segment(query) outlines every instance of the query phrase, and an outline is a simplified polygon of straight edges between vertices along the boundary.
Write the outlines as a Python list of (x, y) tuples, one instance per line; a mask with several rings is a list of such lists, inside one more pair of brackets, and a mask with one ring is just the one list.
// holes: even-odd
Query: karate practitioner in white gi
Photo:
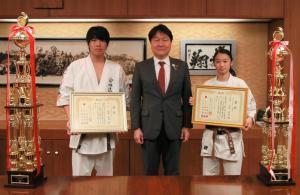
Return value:
[[(218, 48), (213, 57), (213, 61), (217, 72), (217, 76), (205, 82), (204, 85), (214, 86), (235, 87), (248, 88), (247, 117), (246, 121), (243, 129), (225, 127), (207, 126), (203, 134), (201, 152), (201, 156), (203, 156), (203, 175), (207, 176), (210, 175), (220, 175), (220, 165), (223, 164), (224, 175), (240, 175), (241, 173), (242, 162), (244, 155), (244, 147), (242, 135), (242, 131), (248, 131), (254, 124), (254, 119), (256, 112), (256, 103), (252, 93), (245, 81), (239, 78), (234, 76), (230, 73), (230, 69), (233, 64), (233, 60), (231, 52), (222, 48)], [(229, 142), (228, 135), (225, 131), (228, 131), (233, 140), (234, 150), (234, 154), (230, 149), (228, 142)], [(190, 98), (190, 103), (192, 104), (194, 98)]]
[[(89, 50), (89, 55), (85, 58), (80, 59), (73, 62), (69, 65), (64, 74), (62, 82), (60, 86), (57, 106), (63, 107), (69, 120), (69, 105), (70, 94), (72, 91), (77, 92), (126, 92), (126, 99), (128, 102), (128, 88), (125, 81), (126, 79), (123, 68), (118, 64), (106, 59), (105, 54), (107, 48), (110, 40), (110, 35), (106, 28), (99, 26), (94, 26), (89, 29), (86, 36)], [(86, 134), (69, 134), (69, 121), (67, 123), (68, 133), (70, 136), (70, 147), (72, 150), (72, 172), (73, 176), (89, 176), (95, 167), (97, 177), (98, 176), (113, 176), (113, 163), (114, 151), (116, 143), (116, 135), (112, 133)]]

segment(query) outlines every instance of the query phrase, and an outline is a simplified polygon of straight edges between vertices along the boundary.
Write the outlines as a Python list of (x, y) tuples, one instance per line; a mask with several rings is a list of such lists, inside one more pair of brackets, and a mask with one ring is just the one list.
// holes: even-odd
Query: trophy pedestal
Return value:
[(8, 180), (8, 184), (5, 184), (4, 187), (13, 188), (34, 188), (42, 184), (42, 183), (48, 178), (44, 176), (44, 166), (45, 165), (41, 166), (41, 170), (39, 175), (36, 175), (37, 171), (38, 170), (32, 171), (34, 172), (18, 171), (9, 171), (7, 172)]
[(260, 168), (260, 172), (257, 176), (258, 179), (267, 186), (280, 186), (289, 185), (293, 185), (297, 184), (290, 178), (289, 180), (288, 175), (288, 169), (281, 169), (273, 170), (276, 178), (276, 180), (272, 179), (272, 178), (269, 172), (265, 166), (260, 163), (259, 164)]

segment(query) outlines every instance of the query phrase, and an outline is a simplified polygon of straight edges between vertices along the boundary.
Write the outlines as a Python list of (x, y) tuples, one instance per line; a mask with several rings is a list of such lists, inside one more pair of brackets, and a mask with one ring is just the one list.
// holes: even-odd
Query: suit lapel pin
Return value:
[(174, 70), (177, 70), (178, 66), (179, 65), (173, 64), (171, 65)]

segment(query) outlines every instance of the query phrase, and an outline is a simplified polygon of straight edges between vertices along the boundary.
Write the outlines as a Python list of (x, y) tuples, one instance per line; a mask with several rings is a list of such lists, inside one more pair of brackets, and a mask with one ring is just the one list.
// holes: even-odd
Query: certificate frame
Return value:
[(72, 133), (98, 133), (121, 132), (128, 132), (127, 119), (125, 93), (100, 93), (78, 92), (72, 92), (70, 96), (70, 128)]
[(192, 122), (195, 124), (200, 124), (218, 126), (233, 127), (242, 128), (245, 122), (247, 114), (247, 104), (248, 90), (247, 88), (231, 87), (210, 86), (202, 85), (197, 85), (194, 89), (194, 97), (192, 116)]

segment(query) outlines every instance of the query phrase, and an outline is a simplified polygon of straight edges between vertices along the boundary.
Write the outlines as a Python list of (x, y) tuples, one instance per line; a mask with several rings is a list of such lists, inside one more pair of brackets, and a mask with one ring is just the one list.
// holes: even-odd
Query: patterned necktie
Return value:
[(159, 72), (158, 76), (158, 80), (161, 90), (164, 96), (165, 94), (165, 71), (164, 66), (165, 62), (161, 61), (160, 61), (157, 63), (161, 66)]

